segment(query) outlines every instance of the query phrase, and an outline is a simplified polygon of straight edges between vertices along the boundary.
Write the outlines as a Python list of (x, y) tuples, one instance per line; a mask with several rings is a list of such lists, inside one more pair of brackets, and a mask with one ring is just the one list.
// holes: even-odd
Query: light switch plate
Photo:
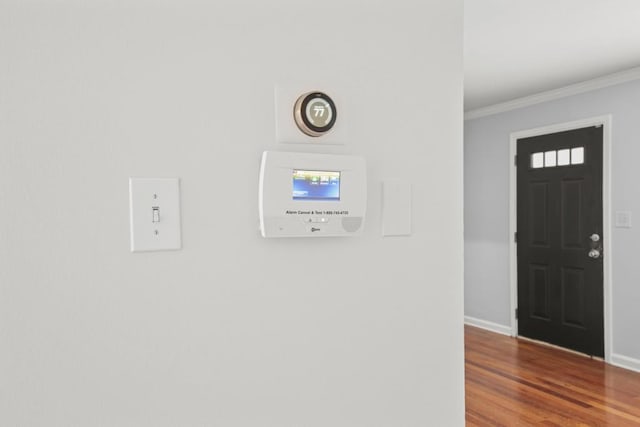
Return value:
[(179, 182), (179, 178), (129, 178), (130, 202), (130, 222), (131, 252), (170, 250), (176, 250), (181, 249), (181, 232)]
[(632, 224), (631, 220), (632, 214), (631, 216), (631, 211), (616, 211), (615, 214), (615, 227), (618, 228), (631, 228)]

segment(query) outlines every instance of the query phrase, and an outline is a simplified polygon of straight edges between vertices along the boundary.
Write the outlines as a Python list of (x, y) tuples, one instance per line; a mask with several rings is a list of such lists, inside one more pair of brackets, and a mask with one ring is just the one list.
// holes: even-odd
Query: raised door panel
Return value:
[(560, 221), (562, 241), (562, 249), (584, 249), (584, 232), (583, 217), (584, 179), (568, 179), (562, 181), (560, 194), (561, 200), (561, 216)]
[(530, 246), (547, 247), (550, 245), (549, 238), (549, 182), (533, 182), (529, 184), (529, 230)]

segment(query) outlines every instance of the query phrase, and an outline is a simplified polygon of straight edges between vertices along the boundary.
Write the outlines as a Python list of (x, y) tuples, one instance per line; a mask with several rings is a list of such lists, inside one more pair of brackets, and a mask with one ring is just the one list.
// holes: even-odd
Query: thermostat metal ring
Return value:
[[(315, 91), (317, 92), (311, 92), (301, 95), (297, 100), (294, 106), (294, 119), (299, 129), (308, 136), (317, 137), (324, 135), (332, 129), (337, 119), (337, 112), (335, 104), (331, 98), (324, 93)], [(328, 122), (322, 126), (318, 126), (314, 124), (307, 114), (307, 108), (310, 102), (315, 100), (321, 100), (326, 105), (329, 110), (330, 118)]]

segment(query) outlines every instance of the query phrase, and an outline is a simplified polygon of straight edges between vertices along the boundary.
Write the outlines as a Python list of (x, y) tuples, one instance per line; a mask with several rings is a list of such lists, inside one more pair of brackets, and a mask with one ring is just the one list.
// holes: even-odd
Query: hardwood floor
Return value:
[(640, 374), (608, 365), (601, 361), (593, 360), (587, 357), (482, 330), (474, 327), (465, 326), (466, 382), (466, 416), (467, 426), (630, 426), (640, 426)]

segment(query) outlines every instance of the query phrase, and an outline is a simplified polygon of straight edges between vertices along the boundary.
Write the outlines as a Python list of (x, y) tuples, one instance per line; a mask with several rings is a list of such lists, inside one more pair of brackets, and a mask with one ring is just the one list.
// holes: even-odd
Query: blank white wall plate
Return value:
[[(179, 178), (129, 178), (130, 202), (130, 220), (131, 252), (148, 251), (173, 250), (181, 249), (181, 226), (180, 211)], [(155, 223), (154, 220), (154, 208), (155, 210)]]
[(411, 235), (412, 209), (412, 198), (411, 183), (403, 180), (394, 179), (392, 180), (387, 180), (382, 183), (382, 236), (406, 236)]
[[(347, 124), (349, 116), (347, 102), (342, 90), (330, 85), (317, 85), (311, 84), (303, 85), (290, 84), (288, 85), (275, 85), (276, 141), (280, 143), (312, 144), (321, 145), (344, 145), (348, 140)], [(319, 137), (312, 137), (305, 134), (296, 126), (294, 119), (294, 105), (299, 96), (312, 91), (318, 91), (323, 92), (330, 96), (336, 105), (337, 117), (336, 122), (331, 131), (324, 135)]]
[(616, 211), (615, 214), (615, 227), (618, 228), (631, 228), (632, 226), (632, 215), (631, 211)]

